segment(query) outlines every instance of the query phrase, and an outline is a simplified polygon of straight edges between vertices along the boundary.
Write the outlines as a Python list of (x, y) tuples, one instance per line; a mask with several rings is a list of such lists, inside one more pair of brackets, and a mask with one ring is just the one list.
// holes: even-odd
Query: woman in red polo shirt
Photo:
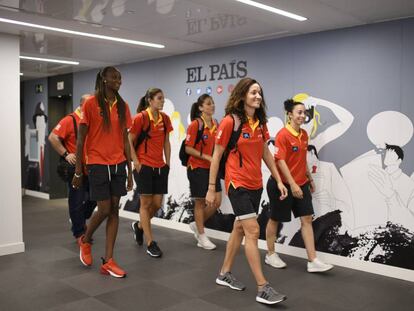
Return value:
[(140, 221), (132, 222), (132, 228), (134, 233), (134, 237), (139, 246), (143, 244), (143, 235), (145, 235), (147, 246), (147, 254), (152, 257), (157, 258), (162, 256), (162, 252), (157, 243), (153, 238), (151, 226), (151, 220), (160, 208), (164, 194), (168, 193), (168, 179), (171, 149), (169, 138), (169, 134), (173, 129), (169, 116), (162, 112), (164, 104), (164, 95), (161, 89), (157, 88), (150, 88), (140, 100), (137, 111), (138, 113), (134, 118), (128, 134), (131, 150), (131, 155), (134, 166), (134, 178), (137, 185), (136, 191), (140, 194)]
[(282, 268), (286, 267), (286, 263), (275, 253), (275, 242), (278, 222), (289, 222), (291, 219), (291, 212), (301, 220), (301, 231), (308, 257), (307, 268), (308, 272), (322, 272), (330, 270), (333, 266), (325, 263), (316, 257), (314, 237), (312, 225), (312, 220), (314, 212), (312, 204), (312, 197), (311, 192), (315, 191), (315, 185), (308, 170), (306, 161), (308, 142), (308, 135), (306, 131), (300, 127), (305, 123), (306, 113), (306, 109), (303, 103), (294, 101), (291, 99), (284, 101), (284, 106), (288, 121), (285, 127), (280, 130), (277, 134), (275, 144), (276, 148), (275, 161), (282, 174), (281, 175), (282, 179), (288, 190), (288, 197), (283, 200), (279, 199), (279, 192), (274, 179), (270, 177), (267, 184), (267, 190), (269, 198), (271, 211), (266, 230), (266, 236), (268, 252), (265, 258), (265, 263), (276, 268)]
[[(127, 189), (132, 191), (132, 175), (129, 145), (127, 135), (127, 129), (132, 122), (128, 105), (118, 93), (121, 83), (121, 74), (115, 67), (106, 67), (97, 74), (96, 90), (95, 95), (88, 98), (82, 108), (76, 151), (76, 168), (72, 183), (74, 188), (80, 188), (82, 181), (81, 177), (83, 165), (86, 164), (88, 174), (91, 200), (97, 201), (98, 211), (94, 213), (89, 222), (85, 234), (78, 240), (80, 248), (80, 260), (86, 266), (92, 265), (91, 242), (92, 235), (102, 222), (107, 218), (106, 229), (106, 238), (105, 257), (101, 266), (101, 272), (118, 278), (127, 276), (125, 272), (116, 263), (113, 259), (113, 251), (118, 229), (119, 219), (119, 198), (127, 193)], [(84, 145), (86, 150), (86, 163), (83, 163)], [(126, 178), (129, 182), (126, 188)], [(128, 165), (128, 177), (126, 170)]]
[(258, 241), (260, 229), (257, 220), (257, 216), (263, 188), (262, 181), (261, 164), (262, 158), (277, 181), (282, 199), (288, 194), (280, 178), (267, 143), (269, 136), (266, 124), (267, 120), (265, 103), (262, 89), (258, 82), (250, 78), (244, 78), (237, 83), (231, 94), (226, 106), (226, 115), (219, 127), (210, 170), (208, 191), (206, 197), (207, 206), (214, 206), (216, 198), (216, 180), (220, 162), (234, 132), (239, 134), (234, 148), (229, 152), (225, 167), (225, 185), (236, 219), (228, 241), (223, 265), (215, 283), (237, 290), (244, 290), (245, 286), (232, 275), (231, 270), (236, 255), (244, 237), (245, 239), (245, 252), (249, 264), (257, 283), (258, 291), (256, 298), (257, 302), (268, 304), (276, 304), (286, 299), (285, 295), (276, 292), (267, 281), (263, 274), (258, 246)]
[(217, 178), (216, 187), (216, 206), (206, 207), (205, 197), (208, 189), (210, 164), (211, 163), (217, 129), (218, 125), (213, 118), (215, 110), (215, 104), (211, 96), (207, 94), (202, 94), (192, 106), (190, 116), (192, 121), (187, 130), (185, 151), (189, 156), (187, 168), (187, 176), (189, 181), (191, 197), (195, 200), (194, 213), (194, 217), (195, 221), (189, 224), (197, 241), (197, 246), (209, 250), (215, 249), (216, 245), (210, 241), (204, 231), (204, 222), (214, 214), (221, 203), (221, 187), (220, 180)]

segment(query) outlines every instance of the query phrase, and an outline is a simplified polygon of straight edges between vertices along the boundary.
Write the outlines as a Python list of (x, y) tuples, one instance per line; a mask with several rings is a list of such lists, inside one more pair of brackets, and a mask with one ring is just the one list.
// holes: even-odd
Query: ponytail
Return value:
[(194, 121), (195, 119), (200, 117), (201, 113), (201, 110), (200, 112), (198, 102), (196, 102), (192, 104), (190, 113), (190, 117), (191, 121)]
[(149, 104), (149, 102), (147, 102), (146, 97), (147, 96), (143, 96), (140, 100), (137, 108), (137, 113), (141, 113), (139, 112), (143, 111), (148, 108)]

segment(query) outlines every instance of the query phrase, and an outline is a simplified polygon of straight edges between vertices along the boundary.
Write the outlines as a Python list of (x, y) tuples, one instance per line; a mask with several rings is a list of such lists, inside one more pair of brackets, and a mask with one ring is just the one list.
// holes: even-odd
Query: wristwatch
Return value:
[(64, 158), (65, 158), (69, 155), (68, 151), (65, 151), (63, 155), (61, 156)]

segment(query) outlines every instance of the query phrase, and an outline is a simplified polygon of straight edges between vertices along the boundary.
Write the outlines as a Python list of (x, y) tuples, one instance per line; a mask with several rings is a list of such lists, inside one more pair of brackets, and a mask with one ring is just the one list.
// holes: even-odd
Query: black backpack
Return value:
[[(196, 118), (197, 121), (199, 126), (198, 129), (194, 145), (192, 146), (195, 147), (201, 140), (202, 142), (200, 152), (200, 157), (202, 154), (202, 152), (204, 144), (205, 144), (203, 139), (204, 125), (205, 127), (204, 121), (200, 118)], [(185, 146), (186, 139), (184, 139), (180, 147), (179, 154), (179, 158), (183, 166), (187, 166), (189, 158), (190, 155), (185, 151)]]
[[(145, 111), (139, 112), (143, 114), (144, 120), (141, 131), (139, 135), (136, 139), (134, 146), (135, 150), (137, 149), (139, 145), (143, 142), (145, 143), (145, 153), (147, 153), (147, 142), (151, 137), (149, 133), (151, 128), (151, 123), (148, 112), (144, 110)], [(167, 133), (166, 123), (165, 121), (166, 116), (163, 112), (159, 112), (163, 119), (164, 125), (164, 135), (168, 134)], [(144, 130), (145, 119), (145, 115), (148, 121), (148, 125)]]
[[(233, 131), (231, 135), (228, 143), (225, 149), (219, 164), (218, 177), (222, 179), (226, 178), (225, 177), (225, 168), (226, 162), (231, 151), (232, 152), (238, 152), (237, 142), (238, 142), (240, 136), (242, 131), (242, 127), (243, 127), (240, 119), (237, 115), (231, 114), (230, 116), (232, 117), (233, 123)], [(239, 162), (241, 168), (242, 166), (242, 156), (240, 152), (239, 153)]]
[[(72, 180), (75, 173), (75, 166), (66, 161), (66, 159), (61, 156), (58, 163), (57, 168), (57, 173), (60, 178), (65, 182), (68, 182)], [(75, 137), (75, 141), (77, 141), (77, 125), (76, 120), (72, 113), (68, 115), (68, 116), (72, 117)], [(64, 145), (63, 141), (62, 144)]]

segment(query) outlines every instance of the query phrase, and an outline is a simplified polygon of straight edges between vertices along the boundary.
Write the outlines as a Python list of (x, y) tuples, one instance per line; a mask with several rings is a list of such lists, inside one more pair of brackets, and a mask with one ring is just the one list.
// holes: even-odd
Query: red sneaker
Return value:
[(102, 263), (101, 268), (101, 273), (106, 275), (110, 275), (117, 278), (122, 278), (126, 277), (126, 272), (120, 268), (112, 258), (107, 261), (107, 262), (102, 258), (103, 265)]
[(89, 243), (83, 242), (84, 235), (82, 235), (82, 236), (78, 238), (78, 243), (80, 250), (80, 260), (84, 266), (91, 266), (93, 261), (91, 251), (91, 244)]

